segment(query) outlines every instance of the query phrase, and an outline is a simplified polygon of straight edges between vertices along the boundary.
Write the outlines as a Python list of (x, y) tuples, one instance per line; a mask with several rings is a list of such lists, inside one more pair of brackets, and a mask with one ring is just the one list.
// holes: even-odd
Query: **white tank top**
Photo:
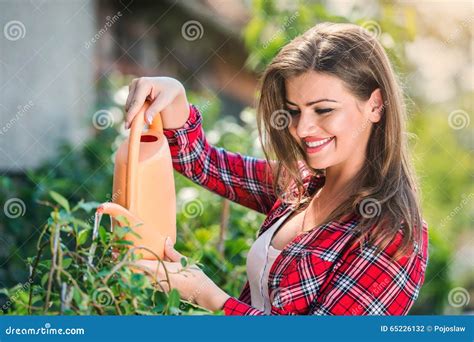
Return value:
[(292, 211), (290, 209), (289, 212), (283, 216), (269, 228), (260, 236), (256, 240), (251, 247), (248, 253), (246, 265), (247, 267), (247, 276), (249, 281), (251, 296), (251, 303), (253, 307), (269, 314), (271, 310), (271, 304), (269, 299), (268, 286), (268, 278), (270, 270), (275, 260), (282, 251), (274, 248), (271, 244), (272, 239), (274, 234)]

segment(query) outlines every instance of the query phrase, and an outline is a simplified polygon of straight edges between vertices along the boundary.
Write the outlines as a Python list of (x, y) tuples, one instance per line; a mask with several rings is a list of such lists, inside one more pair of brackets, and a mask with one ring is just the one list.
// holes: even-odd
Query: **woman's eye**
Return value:
[(317, 109), (314, 111), (318, 114), (323, 114), (328, 113), (334, 110), (331, 108), (326, 108), (324, 109)]
[(291, 116), (295, 116), (301, 113), (300, 112), (299, 110), (292, 109), (288, 109), (288, 113), (289, 112)]

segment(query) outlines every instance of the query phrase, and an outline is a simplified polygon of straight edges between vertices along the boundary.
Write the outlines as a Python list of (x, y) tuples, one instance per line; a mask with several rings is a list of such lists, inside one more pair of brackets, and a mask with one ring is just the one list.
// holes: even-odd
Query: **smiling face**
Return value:
[(310, 71), (285, 81), (287, 109), (291, 116), (290, 133), (304, 151), (307, 164), (314, 169), (325, 169), (337, 165), (346, 167), (359, 167), (363, 162), (372, 124), (380, 120), (381, 105), (382, 101), (379, 89), (375, 90), (367, 101), (361, 101), (352, 95), (341, 80), (334, 76), (314, 71)]

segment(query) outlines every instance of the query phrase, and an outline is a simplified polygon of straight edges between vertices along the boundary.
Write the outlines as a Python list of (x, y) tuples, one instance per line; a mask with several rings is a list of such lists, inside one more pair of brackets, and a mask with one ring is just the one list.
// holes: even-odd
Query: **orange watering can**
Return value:
[[(98, 207), (97, 212), (110, 215), (112, 219), (112, 226), (125, 225), (122, 221), (112, 218), (123, 215), (127, 220), (129, 225), (140, 237), (127, 233), (123, 239), (133, 242), (133, 246), (142, 246), (151, 250), (162, 259), (164, 252), (164, 245), (166, 237), (170, 237), (173, 243), (176, 241), (176, 200), (172, 161), (167, 140), (163, 133), (162, 119), (159, 114), (155, 116), (152, 124), (147, 131), (143, 133), (144, 123), (144, 113), (150, 105), (147, 101), (133, 120), (129, 137), (122, 144), (116, 153), (113, 182), (113, 203), (103, 203)], [(144, 249), (138, 249), (136, 254), (142, 254), (144, 259), (157, 259), (154, 254)]]

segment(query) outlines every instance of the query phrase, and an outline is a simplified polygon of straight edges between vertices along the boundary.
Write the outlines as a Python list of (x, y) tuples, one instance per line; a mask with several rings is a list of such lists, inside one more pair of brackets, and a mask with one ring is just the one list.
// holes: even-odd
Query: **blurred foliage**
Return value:
[[(465, 232), (472, 231), (473, 214), (472, 207), (472, 196), (474, 188), (471, 178), (474, 173), (474, 159), (463, 142), (462, 136), (467, 133), (454, 130), (448, 124), (447, 116), (437, 108), (426, 108), (426, 113), (416, 113), (410, 123), (410, 131), (416, 134), (416, 138), (413, 142), (413, 152), (422, 194), (422, 206), (425, 219), (428, 223), (430, 236), (429, 259), (425, 282), (412, 313), (423, 314), (443, 313), (447, 309), (452, 309), (447, 305), (449, 292), (454, 287), (461, 286), (472, 291), (473, 274), (467, 274), (468, 279), (459, 279), (452, 277), (452, 269), (456, 260), (456, 253), (462, 248), (472, 248), (472, 234), (470, 242), (459, 238)], [(466, 260), (467, 268), (472, 267), (472, 262)], [(463, 205), (463, 200), (467, 200), (467, 205)], [(467, 311), (473, 307), (466, 307)]]
[(126, 234), (135, 234), (124, 217), (116, 217), (123, 225), (110, 230), (99, 224), (101, 215), (94, 213), (99, 203), (81, 201), (72, 208), (67, 199), (55, 192), (49, 193), (56, 204), (44, 203), (53, 208), (37, 242), (36, 256), (27, 259), (31, 271), (27, 283), (17, 285), (10, 289), (2, 289), (0, 292), (9, 298), (2, 306), (2, 311), (8, 314), (19, 314), (23, 315), (40, 314), (89, 315), (93, 314), (106, 315), (123, 315), (140, 314), (145, 315), (162, 314), (179, 314), (184, 310), (189, 314), (204, 312), (187, 303), (181, 303), (177, 290), (163, 291), (162, 285), (151, 283), (152, 274), (136, 268), (132, 271), (131, 264), (140, 258), (139, 249), (131, 248), (131, 242), (125, 239)]
[[(26, 313), (27, 291), (21, 290), (29, 274), (27, 265), (35, 261), (32, 254), (36, 249), (40, 234), (47, 226), (47, 234), (51, 234), (55, 220), (61, 220), (77, 234), (92, 227), (78, 229), (73, 220), (82, 220), (85, 210), (68, 213), (65, 208), (42, 206), (40, 202), (46, 200), (52, 190), (61, 194), (69, 203), (78, 203), (82, 200), (104, 202), (111, 199), (114, 152), (125, 135), (122, 125), (122, 119), (118, 118), (113, 126), (103, 130), (95, 130), (95, 137), (82, 146), (63, 145), (58, 152), (58, 157), (37, 169), (29, 171), (25, 177), (1, 177), (0, 199), (2, 203), (11, 198), (20, 198), (25, 204), (26, 211), (19, 217), (2, 221), (0, 228), (0, 287), (11, 288), (0, 295), (0, 305), (19, 290), (21, 296), (9, 309), (9, 313)], [(411, 140), (421, 185), (424, 216), (430, 227), (430, 256), (425, 283), (411, 314), (441, 314), (447, 311), (447, 299), (450, 289), (456, 285), (473, 289), (472, 273), (461, 282), (452, 277), (452, 266), (458, 244), (456, 238), (472, 228), (472, 205), (460, 211), (465, 214), (450, 215), (461, 205), (462, 195), (471, 196), (473, 192), (472, 176), (473, 160), (469, 153), (472, 136), (462, 130), (451, 130), (444, 109), (430, 108), (420, 99), (411, 99), (418, 105), (411, 111), (410, 129), (417, 137)], [(206, 273), (229, 294), (238, 296), (246, 278), (245, 268), (246, 254), (265, 216), (230, 202), (230, 214), (226, 227), (220, 225), (226, 202), (218, 196), (199, 187), (176, 172), (177, 212), (178, 229), (177, 250), (200, 261)], [(276, 1), (254, 0), (252, 17), (245, 29), (243, 38), (249, 52), (247, 67), (259, 74), (286, 42), (316, 23), (324, 21), (353, 22), (362, 25), (377, 23), (381, 33), (380, 37), (402, 81), (411, 71), (404, 54), (404, 45), (417, 35), (414, 12), (405, 8), (401, 14), (394, 4), (382, 3), (376, 18), (365, 18), (356, 7), (349, 17), (334, 17), (320, 3), (285, 2), (285, 7)], [(242, 112), (239, 124), (236, 118), (222, 115), (219, 100), (211, 93), (194, 93), (188, 90), (189, 100), (204, 112), (204, 128), (209, 142), (230, 151), (262, 157), (256, 127), (254, 109), (247, 109)], [(113, 73), (98, 84), (99, 101), (97, 109), (120, 113), (123, 102), (118, 95), (124, 93), (131, 77)], [(135, 279), (146, 292), (147, 299), (134, 288), (126, 288), (123, 280), (132, 281), (132, 274), (124, 270), (110, 287), (114, 294), (124, 290), (128, 313), (138, 313), (130, 301), (133, 293), (144, 301), (138, 309), (146, 311), (153, 290), (143, 278)], [(162, 314), (170, 300), (175, 311), (167, 313), (194, 312), (191, 307), (178, 307), (175, 299), (161, 296), (159, 308), (149, 311)], [(74, 262), (69, 266), (78, 278), (89, 272), (88, 267)], [(91, 279), (91, 284), (85, 284), (83, 299), (93, 297), (92, 286), (99, 286)], [(53, 312), (58, 310), (59, 288), (52, 294), (56, 300)], [(36, 287), (38, 304), (44, 304), (41, 300), (44, 290)], [(36, 269), (47, 272), (47, 258)], [(81, 313), (98, 313), (97, 308), (89, 307)], [(78, 298), (75, 303), (80, 311), (83, 300)], [(110, 272), (110, 265), (102, 264), (105, 272)], [(116, 312), (114, 308), (106, 308), (105, 313)]]
[(400, 15), (396, 12), (398, 8), (395, 4), (385, 3), (380, 6), (380, 17), (384, 20), (364, 17), (362, 13), (366, 12), (364, 8), (353, 7), (351, 18), (333, 15), (328, 11), (324, 5), (318, 2), (298, 1), (282, 3), (264, 0), (253, 0), (252, 17), (245, 29), (243, 38), (246, 46), (249, 51), (247, 66), (257, 72), (262, 72), (281, 48), (298, 35), (320, 22), (352, 23), (357, 24), (367, 29), (370, 33), (379, 37), (387, 52), (397, 69), (402, 68), (405, 60), (399, 52), (403, 50), (405, 42), (414, 40), (416, 33), (416, 26), (414, 9), (405, 8), (402, 14), (403, 20), (400, 20)]

